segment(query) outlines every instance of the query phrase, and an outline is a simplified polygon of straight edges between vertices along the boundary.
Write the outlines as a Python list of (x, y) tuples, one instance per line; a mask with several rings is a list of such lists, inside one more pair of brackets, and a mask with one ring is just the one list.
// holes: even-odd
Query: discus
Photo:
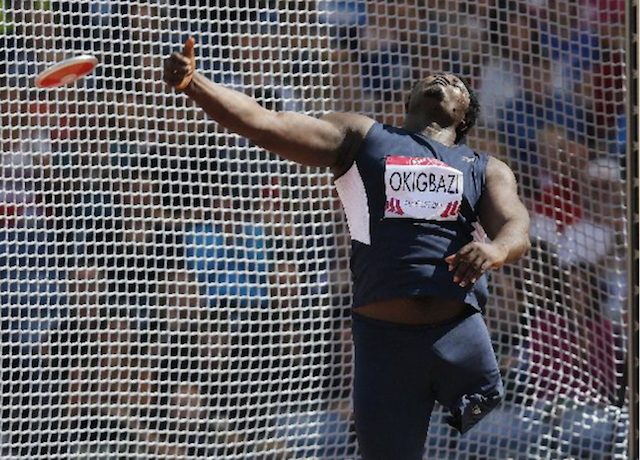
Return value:
[(91, 73), (98, 63), (98, 61), (94, 56), (88, 55), (83, 55), (62, 61), (50, 67), (42, 72), (36, 77), (35, 84), (37, 88), (50, 89), (55, 88), (71, 84)]

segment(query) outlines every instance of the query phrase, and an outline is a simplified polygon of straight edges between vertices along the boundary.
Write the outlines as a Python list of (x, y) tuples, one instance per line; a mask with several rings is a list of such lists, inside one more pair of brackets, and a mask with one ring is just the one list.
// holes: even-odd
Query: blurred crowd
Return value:
[[(356, 455), (349, 398), (351, 368), (349, 244), (344, 219), (328, 173), (291, 164), (211, 124), (184, 98), (166, 90), (161, 79), (162, 59), (191, 35), (196, 37), (199, 69), (212, 79), (255, 96), (266, 107), (315, 115), (330, 111), (354, 111), (387, 123), (401, 125), (407, 96), (416, 81), (430, 71), (453, 71), (466, 77), (481, 96), (482, 116), (468, 143), (507, 162), (517, 174), (522, 196), (532, 216), (532, 250), (524, 262), (492, 275), (493, 296), (486, 314), (507, 385), (506, 403), (466, 437), (456, 437), (435, 415), (428, 448), (430, 458), (454, 458), (457, 450), (469, 458), (605, 458), (625, 443), (624, 413), (620, 409), (624, 347), (626, 272), (624, 38), (624, 0), (440, 0), (176, 1), (172, 0), (63, 2), (0, 0), (0, 130), (0, 327), (1, 360), (0, 456), (44, 457), (79, 455), (109, 458), (129, 457), (344, 458)], [(33, 89), (33, 77), (49, 63), (81, 53), (96, 54), (101, 66), (73, 89), (46, 92)]]

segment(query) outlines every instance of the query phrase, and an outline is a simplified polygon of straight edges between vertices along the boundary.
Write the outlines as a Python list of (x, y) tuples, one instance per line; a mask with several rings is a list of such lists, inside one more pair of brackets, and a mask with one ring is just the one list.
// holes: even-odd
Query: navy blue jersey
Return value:
[(455, 253), (478, 236), (477, 207), (482, 196), (488, 156), (473, 151), (465, 145), (448, 147), (424, 136), (393, 127), (375, 123), (365, 138), (351, 168), (334, 182), (346, 213), (352, 240), (351, 268), (354, 279), (354, 308), (379, 301), (411, 297), (430, 297), (460, 300), (482, 311), (486, 302), (488, 292), (486, 276), (482, 277), (473, 285), (462, 288), (453, 282), (453, 273), (449, 272), (445, 257)]

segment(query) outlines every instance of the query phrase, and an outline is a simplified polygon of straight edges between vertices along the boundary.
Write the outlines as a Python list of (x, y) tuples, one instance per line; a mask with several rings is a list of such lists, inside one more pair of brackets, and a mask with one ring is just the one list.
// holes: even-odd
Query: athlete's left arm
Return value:
[(459, 283), (462, 287), (475, 282), (487, 269), (500, 267), (506, 263), (511, 263), (520, 259), (530, 248), (529, 232), (530, 220), (528, 212), (518, 195), (517, 182), (511, 169), (500, 160), (490, 157), (485, 171), (485, 187), (478, 211), (478, 216), (484, 229), (491, 241), (486, 243), (474, 242), (467, 244), (455, 254), (448, 256), (445, 260), (449, 263), (449, 271), (454, 271), (454, 282)]

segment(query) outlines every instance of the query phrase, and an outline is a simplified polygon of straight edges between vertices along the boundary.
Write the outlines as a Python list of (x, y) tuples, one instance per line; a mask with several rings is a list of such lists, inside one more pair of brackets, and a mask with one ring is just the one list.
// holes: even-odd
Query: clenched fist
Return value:
[(165, 60), (163, 78), (165, 82), (179, 91), (184, 91), (190, 83), (196, 70), (195, 55), (195, 38), (189, 38), (185, 44), (182, 53), (174, 52)]

